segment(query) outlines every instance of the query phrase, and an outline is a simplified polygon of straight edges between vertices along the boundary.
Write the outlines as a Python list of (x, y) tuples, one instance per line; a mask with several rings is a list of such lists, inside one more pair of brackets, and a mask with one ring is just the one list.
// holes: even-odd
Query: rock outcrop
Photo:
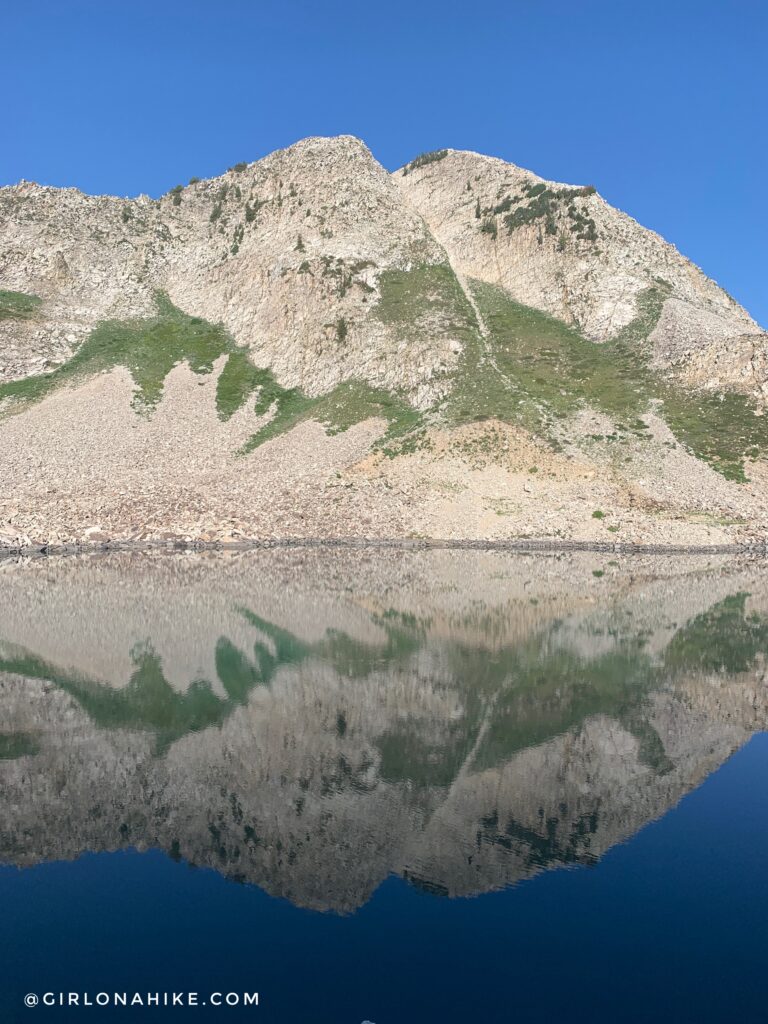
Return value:
[(574, 326), (596, 342), (614, 338), (643, 312), (639, 300), (647, 290), (660, 289), (664, 301), (661, 315), (649, 338), (655, 363), (713, 387), (738, 387), (757, 396), (768, 395), (768, 378), (765, 371), (768, 336), (732, 298), (670, 244), (606, 202), (593, 187), (557, 184), (500, 160), (475, 154), (448, 150), (441, 159), (402, 169), (393, 178), (451, 257), (454, 268), (463, 276), (502, 286), (517, 302), (543, 310)]

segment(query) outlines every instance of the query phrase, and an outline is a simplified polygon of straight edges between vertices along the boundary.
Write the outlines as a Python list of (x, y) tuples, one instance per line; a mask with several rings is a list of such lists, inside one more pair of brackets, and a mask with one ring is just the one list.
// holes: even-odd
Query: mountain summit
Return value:
[(238, 164), (218, 178), (177, 186), (160, 199), (100, 197), (23, 182), (0, 190), (0, 540), (9, 543), (185, 537), (212, 540), (255, 536), (358, 535), (487, 538), (534, 536), (593, 540), (713, 543), (764, 535), (767, 524), (768, 336), (737, 303), (672, 246), (605, 202), (592, 185), (559, 185), (497, 159), (447, 149), (424, 154), (390, 175), (357, 138), (307, 139), (253, 164)]

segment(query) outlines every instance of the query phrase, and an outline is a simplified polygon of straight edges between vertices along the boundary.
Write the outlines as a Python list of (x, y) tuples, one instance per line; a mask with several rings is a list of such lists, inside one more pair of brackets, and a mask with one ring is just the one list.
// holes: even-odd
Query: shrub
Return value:
[[(597, 238), (596, 226), (593, 220), (575, 207), (571, 201), (575, 198), (591, 194), (591, 186), (584, 188), (566, 188), (551, 190), (543, 184), (532, 185), (528, 183), (522, 187), (528, 203), (511, 211), (503, 218), (510, 234), (519, 227), (544, 220), (546, 234), (557, 235), (557, 226), (556, 215), (564, 202), (568, 202), (567, 212), (572, 221), (569, 229), (581, 239), (595, 242)], [(561, 236), (561, 244), (558, 245), (559, 251), (563, 251), (565, 247)], [(498, 206), (494, 212), (499, 212)]]
[(342, 344), (346, 339), (348, 331), (348, 327), (346, 319), (342, 317), (337, 322), (336, 328), (337, 340)]
[(201, 179), (198, 177), (194, 176), (189, 179), (189, 183), (188, 183), (190, 186), (199, 183)]
[(491, 235), (494, 240), (497, 238), (497, 233), (498, 233), (496, 220), (492, 217), (487, 217), (483, 220), (480, 228), (481, 232)]
[(539, 189), (537, 185), (537, 191), (528, 191), (528, 197), (533, 200), (526, 205), (519, 207), (505, 216), (504, 221), (510, 234), (517, 228), (531, 223), (543, 217), (547, 218), (548, 222), (553, 220), (552, 200), (554, 195), (543, 186)]
[(428, 165), (432, 163), (437, 162), (445, 158), (448, 154), (448, 149), (442, 149), (421, 154), (409, 163), (404, 166), (403, 171), (403, 175), (407, 174), (411, 171)]
[(305, 251), (305, 247), (301, 233), (300, 235), (299, 233), (295, 247), (295, 251), (303, 252)]
[(247, 162), (239, 162), (229, 169), (229, 170), (235, 173), (241, 173), (246, 170), (248, 165)]
[(220, 202), (216, 202), (214, 205), (209, 218), (210, 222), (214, 222), (221, 216), (222, 210), (222, 206)]
[[(571, 221), (570, 228), (571, 232), (575, 234), (577, 238), (589, 241), (593, 241), (597, 240), (596, 224), (593, 219), (571, 204), (568, 208), (567, 213)], [(573, 194), (578, 195), (582, 194), (584, 190), (577, 190), (568, 195), (569, 200)]]
[(245, 217), (246, 223), (252, 223), (255, 219), (260, 209), (266, 204), (266, 200), (255, 199), (252, 207), (247, 200), (245, 207)]
[(502, 214), (507, 212), (512, 208), (513, 203), (517, 201), (517, 197), (507, 196), (504, 200), (497, 204), (493, 209), (493, 214)]

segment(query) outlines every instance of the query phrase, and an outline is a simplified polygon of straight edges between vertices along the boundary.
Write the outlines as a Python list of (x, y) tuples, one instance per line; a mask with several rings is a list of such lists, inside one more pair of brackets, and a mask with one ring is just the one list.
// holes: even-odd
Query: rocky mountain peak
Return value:
[[(308, 138), (253, 163), (238, 163), (217, 177), (175, 186), (159, 199), (96, 196), (24, 182), (0, 189), (0, 442), (22, 446), (0, 469), (14, 479), (33, 430), (47, 453), (46, 427), (36, 421), (56, 404), (105, 402), (104, 416), (129, 416), (118, 430), (137, 436), (136, 409), (147, 419), (149, 462), (190, 442), (169, 412), (174, 380), (182, 390), (210, 374), (212, 391), (192, 390), (189, 407), (219, 425), (205, 437), (219, 436), (241, 472), (262, 445), (312, 421), (331, 437), (367, 422), (373, 432), (355, 457), (384, 480), (391, 474), (380, 458), (443, 475), (442, 459), (458, 458), (456, 488), (466, 489), (467, 430), (492, 466), (506, 465), (511, 450), (530, 452), (506, 467), (482, 507), (467, 516), (445, 489), (426, 503), (441, 532), (493, 533), (525, 518), (524, 505), (506, 494), (509, 471), (523, 476), (547, 459), (560, 483), (543, 501), (569, 504), (571, 461), (589, 467), (575, 478), (601, 480), (609, 492), (601, 501), (636, 509), (637, 494), (730, 523), (763, 522), (768, 386), (768, 337), (737, 303), (667, 242), (606, 202), (592, 184), (560, 184), (493, 157), (447, 149), (424, 153), (390, 175), (359, 138)], [(576, 505), (564, 532), (586, 531)], [(134, 464), (135, 452), (128, 444), (117, 475)], [(560, 511), (545, 529), (563, 530)], [(530, 480), (522, 479), (523, 495), (536, 491)]]

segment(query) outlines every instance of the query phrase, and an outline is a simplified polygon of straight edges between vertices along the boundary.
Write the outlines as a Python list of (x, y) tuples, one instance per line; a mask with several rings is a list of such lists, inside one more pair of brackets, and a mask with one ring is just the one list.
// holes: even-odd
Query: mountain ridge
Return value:
[[(333, 472), (347, 484), (375, 480), (376, 534), (499, 536), (498, 515), (513, 536), (532, 535), (525, 506), (539, 462), (548, 461), (555, 484), (539, 496), (553, 520), (542, 535), (589, 539), (594, 533), (562, 506), (592, 500), (589, 487), (577, 498), (575, 479), (599, 481), (591, 495), (645, 522), (629, 539), (644, 539), (660, 510), (676, 539), (724, 541), (764, 532), (768, 337), (741, 306), (663, 239), (605, 202), (593, 187), (556, 184), (499, 159), (450, 149), (424, 154), (390, 175), (353, 136), (307, 139), (212, 179), (176, 187), (159, 199), (96, 196), (27, 183), (0, 188), (0, 442), (0, 478), (17, 485), (31, 446), (54, 491), (39, 477), (0, 507), (0, 536), (13, 536), (14, 517), (26, 521), (21, 536), (82, 538), (86, 530), (124, 538), (137, 532), (115, 508), (108, 517), (62, 507), (79, 476), (128, 480), (137, 456), (130, 434), (140, 434), (150, 498), (142, 514), (169, 535), (222, 536), (222, 489), (242, 486), (234, 476), (260, 478), (255, 463), (285, 435), (280, 459), (302, 463), (299, 436), (317, 422), (331, 449), (335, 432), (362, 441)], [(170, 480), (175, 460), (190, 466), (185, 444), (206, 451), (211, 436), (197, 436), (208, 394), (214, 394), (218, 459), (228, 483), (213, 484), (215, 454), (207, 453), (184, 478), (183, 490), (210, 488), (206, 529), (167, 515), (168, 502), (181, 509), (180, 482), (159, 481), (161, 453)], [(278, 521), (247, 507), (234, 516), (245, 535), (295, 535), (297, 518), (327, 536), (334, 508), (318, 500)], [(79, 401), (89, 402), (122, 453), (108, 474), (109, 452), (93, 440)], [(453, 493), (476, 492), (478, 454), (467, 454), (467, 436), (489, 471), (466, 524)], [(161, 412), (171, 399), (173, 378), (190, 408), (185, 434)], [(73, 421), (67, 442), (77, 450), (49, 459), (62, 418)], [(385, 494), (402, 475), (409, 494), (394, 517)], [(334, 530), (353, 534), (360, 529), (345, 513)], [(91, 495), (97, 509), (107, 487), (103, 478)], [(694, 530), (691, 518), (704, 515), (711, 531)]]

